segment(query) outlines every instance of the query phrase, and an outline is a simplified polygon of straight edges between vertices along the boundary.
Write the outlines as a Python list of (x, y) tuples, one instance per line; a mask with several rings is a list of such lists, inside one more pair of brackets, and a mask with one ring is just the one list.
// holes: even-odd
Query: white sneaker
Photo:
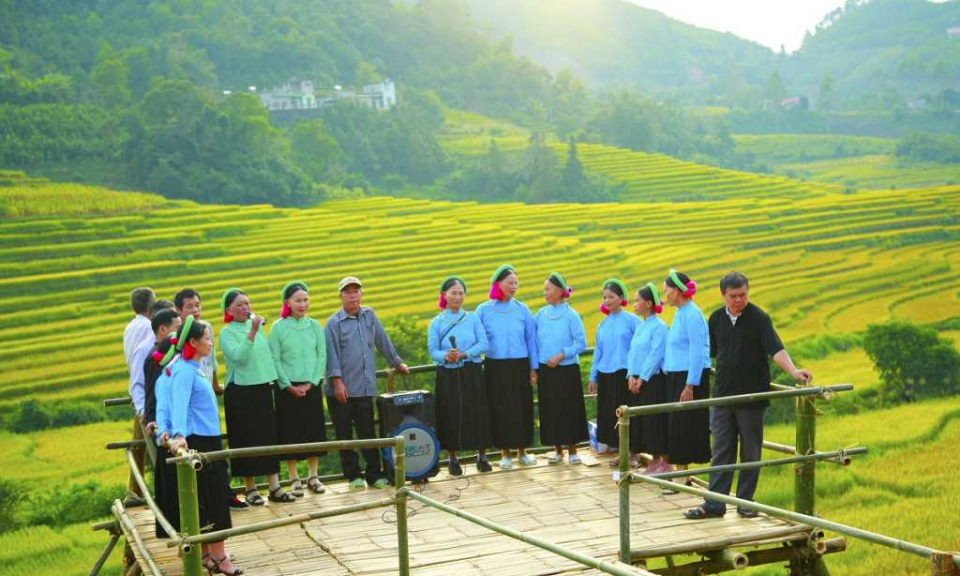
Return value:
[(499, 467), (503, 470), (511, 470), (513, 467), (513, 463), (512, 459), (508, 458), (502, 458), (499, 463)]
[(548, 464), (559, 464), (563, 458), (563, 454), (555, 452), (551, 454), (548, 458)]
[(568, 459), (568, 463), (572, 465), (580, 464), (582, 462), (580, 456), (577, 454), (571, 454)]
[(519, 458), (519, 461), (522, 466), (531, 466), (536, 465), (536, 458), (529, 454), (525, 454)]

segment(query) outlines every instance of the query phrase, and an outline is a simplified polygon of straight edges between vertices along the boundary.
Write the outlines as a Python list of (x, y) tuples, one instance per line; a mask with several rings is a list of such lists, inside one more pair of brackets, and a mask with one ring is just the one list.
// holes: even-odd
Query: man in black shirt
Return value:
[[(715, 397), (770, 391), (770, 379), (769, 357), (787, 373), (799, 381), (809, 382), (813, 376), (809, 371), (796, 368), (775, 330), (769, 315), (748, 300), (749, 284), (746, 276), (738, 272), (730, 272), (721, 279), (720, 286), (725, 305), (714, 312), (708, 319), (711, 355), (716, 358), (716, 376)], [(711, 426), (713, 438), (711, 467), (736, 463), (738, 443), (741, 463), (761, 460), (764, 414), (768, 403), (764, 402), (716, 407), (712, 413)], [(736, 494), (739, 499), (753, 500), (759, 477), (759, 469), (740, 470)], [(726, 511), (725, 503), (705, 499), (704, 504), (685, 513), (686, 518), (693, 519), (723, 516)], [(727, 495), (732, 485), (733, 472), (711, 474), (709, 490)], [(754, 511), (737, 508), (742, 517), (753, 517), (758, 514)]]

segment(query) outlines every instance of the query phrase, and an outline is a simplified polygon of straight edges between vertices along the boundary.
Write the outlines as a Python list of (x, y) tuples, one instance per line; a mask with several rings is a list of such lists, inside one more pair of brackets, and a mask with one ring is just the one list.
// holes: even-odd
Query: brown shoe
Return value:
[(619, 457), (608, 462), (608, 466), (612, 468), (620, 467), (619, 466)]

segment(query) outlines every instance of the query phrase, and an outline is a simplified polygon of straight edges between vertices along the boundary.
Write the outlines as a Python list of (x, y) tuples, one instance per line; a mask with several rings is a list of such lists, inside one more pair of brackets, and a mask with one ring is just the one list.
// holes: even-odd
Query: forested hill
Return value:
[[(49, 171), (64, 168), (56, 177), (159, 192), (168, 196), (220, 202), (267, 202), (286, 205), (312, 204), (331, 186), (354, 188), (389, 179), (421, 186), (448, 168), (434, 138), (445, 105), (520, 121), (582, 119), (586, 105), (584, 87), (567, 76), (555, 79), (544, 69), (483, 37), (467, 18), (466, 8), (441, 0), (425, 0), (413, 6), (382, 0), (160, 0), (60, 1), (50, 0), (0, 0), (0, 168)], [(335, 106), (320, 120), (281, 130), (269, 123), (266, 110), (248, 88), (275, 86), (295, 77), (313, 80), (320, 90), (364, 85), (386, 77), (397, 82), (401, 105), (384, 115), (349, 105)]]
[(763, 85), (776, 57), (770, 49), (731, 34), (695, 27), (624, 0), (466, 0), (473, 16), (487, 26), (486, 30), (496, 38), (509, 35), (519, 53), (525, 55), (555, 71), (568, 68), (594, 86), (606, 88), (629, 87), (653, 94), (681, 92), (695, 98), (736, 92)]
[(484, 24), (492, 38), (511, 37), (518, 52), (554, 70), (569, 68), (595, 86), (635, 88), (655, 95), (668, 95), (696, 103), (759, 107), (768, 97), (768, 79), (778, 71), (787, 95), (804, 94), (815, 104), (822, 79), (828, 74), (834, 82), (834, 105), (845, 108), (891, 107), (923, 94), (938, 94), (949, 88), (960, 91), (960, 32), (949, 38), (947, 30), (960, 25), (960, 1), (932, 2), (925, 0), (849, 0), (844, 6), (826, 15), (820, 23), (812, 23), (801, 49), (793, 54), (779, 53), (732, 35), (694, 27), (624, 0), (467, 0), (473, 15)]
[[(937, 94), (949, 88), (960, 92), (960, 1), (932, 2), (921, 0), (874, 0), (866, 3), (852, 3), (826, 16), (811, 36), (806, 37), (801, 50), (783, 63), (783, 80), (796, 91), (814, 95), (824, 76), (829, 75), (835, 83), (835, 92), (840, 100), (835, 104), (845, 108), (863, 107), (875, 102), (908, 100), (924, 94)], [(957, 28), (952, 37), (947, 32), (952, 28)]]

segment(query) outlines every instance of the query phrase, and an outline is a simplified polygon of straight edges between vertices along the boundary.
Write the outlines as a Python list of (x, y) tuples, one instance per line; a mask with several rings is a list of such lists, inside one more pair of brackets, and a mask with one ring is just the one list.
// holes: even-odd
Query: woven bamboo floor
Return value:
[[(471, 464), (462, 478), (450, 478), (443, 472), (423, 487), (422, 494), (504, 525), (604, 560), (615, 561), (618, 546), (618, 494), (606, 458), (584, 454), (584, 465), (548, 465), (544, 456), (539, 457), (537, 466), (479, 475)], [(226, 543), (236, 562), (250, 576), (324, 575), (384, 575), (397, 573), (395, 507), (390, 507), (343, 515), (233, 538)], [(409, 500), (409, 542), (411, 573), (417, 576), (521, 576), (564, 574), (583, 576), (601, 574), (573, 562)], [(633, 549), (688, 543), (693, 551), (705, 541), (737, 535), (755, 541), (767, 541), (770, 532), (794, 526), (799, 533), (810, 529), (762, 515), (753, 519), (744, 519), (731, 510), (725, 518), (696, 521), (683, 519), (681, 512), (698, 504), (698, 498), (680, 494), (664, 495), (659, 488), (635, 483), (631, 489), (631, 543)], [(232, 513), (235, 526), (389, 497), (393, 490), (349, 491), (344, 482), (330, 484), (325, 495), (308, 495), (292, 504), (273, 504)], [(183, 574), (177, 551), (154, 537), (154, 517), (147, 507), (126, 510), (162, 572), (168, 576)], [(151, 573), (141, 558), (145, 575)]]

